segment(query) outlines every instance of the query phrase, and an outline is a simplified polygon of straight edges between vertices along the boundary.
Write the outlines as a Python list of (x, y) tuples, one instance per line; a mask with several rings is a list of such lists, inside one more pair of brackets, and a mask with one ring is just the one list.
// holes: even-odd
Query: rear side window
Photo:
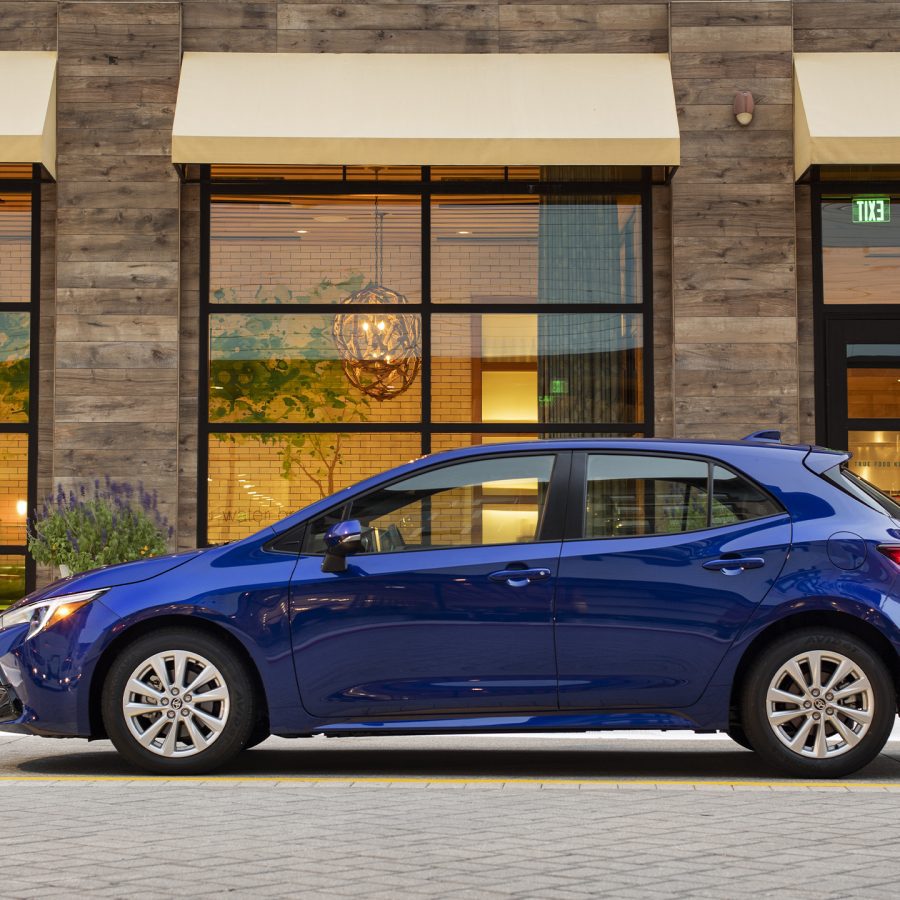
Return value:
[(711, 526), (716, 527), (771, 516), (783, 511), (772, 499), (744, 477), (722, 466), (717, 465), (713, 466), (713, 490), (711, 502)]
[(884, 512), (893, 518), (900, 519), (900, 505), (869, 482), (852, 472), (846, 465), (842, 464), (826, 471), (823, 476), (868, 506), (880, 512)]
[(672, 534), (728, 525), (781, 513), (782, 509), (767, 495), (745, 478), (727, 468), (700, 460), (663, 456), (615, 454), (593, 454), (588, 457), (586, 514), (584, 534), (586, 538), (602, 538)]

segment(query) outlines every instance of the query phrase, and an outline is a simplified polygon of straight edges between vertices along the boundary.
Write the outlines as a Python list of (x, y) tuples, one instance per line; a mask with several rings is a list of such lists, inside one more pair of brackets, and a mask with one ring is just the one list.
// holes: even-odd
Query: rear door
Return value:
[(784, 564), (790, 544), (790, 518), (773, 499), (738, 473), (703, 459), (641, 453), (578, 454), (572, 470), (579, 510), (578, 539), (564, 541), (558, 577), (556, 636), (561, 708), (594, 709), (684, 707), (697, 700), (738, 632), (770, 588)]

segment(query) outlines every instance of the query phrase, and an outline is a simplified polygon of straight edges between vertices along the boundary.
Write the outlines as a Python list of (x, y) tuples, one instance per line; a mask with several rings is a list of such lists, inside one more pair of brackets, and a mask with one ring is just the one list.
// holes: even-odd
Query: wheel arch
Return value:
[(269, 713), (267, 696), (260, 673), (249, 651), (238, 639), (225, 628), (207, 619), (182, 615), (162, 615), (139, 620), (117, 635), (103, 651), (95, 666), (91, 677), (88, 710), (91, 740), (106, 737), (101, 711), (101, 699), (102, 689), (108, 672), (118, 654), (129, 644), (141, 637), (167, 627), (176, 627), (187, 630), (193, 630), (221, 640), (229, 646), (241, 660), (250, 676), (258, 704), (259, 713), (268, 727)]
[(900, 657), (892, 644), (877, 627), (850, 613), (827, 610), (812, 610), (792, 614), (771, 623), (755, 636), (742, 654), (733, 678), (729, 704), (729, 724), (740, 724), (740, 698), (747, 673), (755, 660), (767, 645), (778, 638), (804, 628), (829, 627), (851, 634), (863, 641), (882, 659), (891, 675), (896, 693), (900, 699)]

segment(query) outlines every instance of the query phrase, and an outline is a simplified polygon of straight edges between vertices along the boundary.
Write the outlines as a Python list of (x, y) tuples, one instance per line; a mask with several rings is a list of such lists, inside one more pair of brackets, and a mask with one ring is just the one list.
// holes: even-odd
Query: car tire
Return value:
[(244, 745), (242, 749), (247, 750), (251, 749), (266, 741), (270, 736), (269, 726), (267, 722), (263, 721), (257, 723), (254, 727), (247, 741)]
[(727, 735), (736, 743), (743, 748), (752, 751), (754, 748), (750, 743), (742, 726), (738, 723), (732, 722), (727, 731)]
[(222, 766), (247, 746), (259, 721), (253, 683), (244, 663), (224, 641), (190, 628), (162, 628), (127, 645), (114, 660), (105, 678), (102, 694), (102, 716), (106, 731), (119, 753), (134, 765), (159, 775), (200, 775)]
[(765, 761), (788, 775), (811, 778), (838, 778), (856, 771), (875, 759), (889, 738), (898, 705), (891, 675), (881, 658), (864, 642), (854, 636), (835, 630), (823, 628), (798, 630), (780, 638), (764, 649), (752, 664), (742, 689), (741, 722), (750, 745)]

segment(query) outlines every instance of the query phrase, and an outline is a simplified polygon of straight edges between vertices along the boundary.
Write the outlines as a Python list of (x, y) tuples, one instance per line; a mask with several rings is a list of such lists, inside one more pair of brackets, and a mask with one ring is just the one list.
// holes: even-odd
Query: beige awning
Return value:
[(900, 164), (900, 108), (896, 100), (900, 84), (900, 53), (865, 52), (861, 53), (799, 53), (794, 55), (795, 77), (795, 172), (799, 178), (810, 165), (846, 164)]
[(210, 53), (186, 52), (183, 59), (173, 132), (174, 163), (359, 165), (678, 165), (679, 135), (669, 61), (665, 54), (336, 54)]
[(50, 51), (0, 51), (0, 162), (13, 163), (41, 163), (55, 178), (56, 160), (56, 73), (57, 53)]

